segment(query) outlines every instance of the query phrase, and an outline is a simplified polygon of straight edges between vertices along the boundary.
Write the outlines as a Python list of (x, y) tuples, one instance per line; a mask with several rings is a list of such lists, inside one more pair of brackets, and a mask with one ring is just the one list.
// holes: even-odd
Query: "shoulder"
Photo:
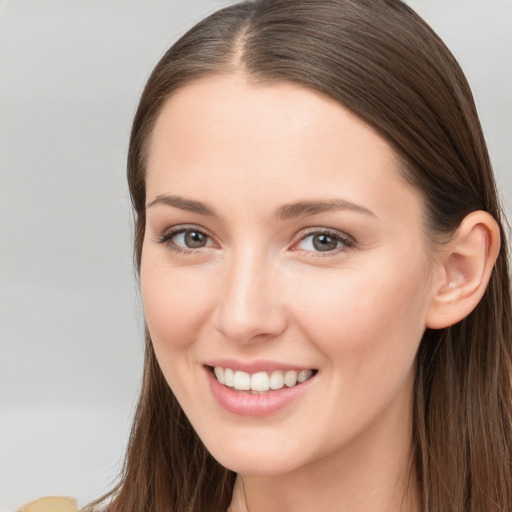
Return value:
[(20, 508), (17, 512), (78, 512), (76, 500), (66, 497), (46, 496), (29, 503)]

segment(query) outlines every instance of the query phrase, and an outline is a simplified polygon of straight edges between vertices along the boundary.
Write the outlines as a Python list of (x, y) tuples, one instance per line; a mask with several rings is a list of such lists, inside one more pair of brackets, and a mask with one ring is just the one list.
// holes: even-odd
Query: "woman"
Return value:
[(225, 8), (195, 26), (166, 53), (149, 78), (134, 121), (128, 160), (128, 178), (136, 218), (135, 253), (147, 323), (144, 381), (121, 480), (108, 497), (90, 508), (111, 511), (362, 511), (509, 511), (512, 507), (511, 309), (506, 240), (491, 167), (469, 87), (452, 55), (427, 25), (399, 0), (259, 0)]

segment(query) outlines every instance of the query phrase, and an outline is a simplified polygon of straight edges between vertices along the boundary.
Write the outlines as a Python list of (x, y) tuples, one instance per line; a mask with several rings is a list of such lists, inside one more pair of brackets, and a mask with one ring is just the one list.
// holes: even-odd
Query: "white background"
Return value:
[[(125, 158), (132, 115), (146, 77), (163, 52), (184, 31), (215, 8), (230, 2), (203, 0), (0, 0), (0, 491), (0, 512), (10, 512), (35, 497), (50, 494), (75, 496), (82, 505), (105, 490), (119, 468), (140, 380), (142, 356), (142, 318), (132, 266), (130, 209), (125, 178)], [(512, 25), (512, 0), (412, 0), (408, 2), (434, 27), (459, 59), (473, 88), (496, 171), (507, 204), (512, 205)]]

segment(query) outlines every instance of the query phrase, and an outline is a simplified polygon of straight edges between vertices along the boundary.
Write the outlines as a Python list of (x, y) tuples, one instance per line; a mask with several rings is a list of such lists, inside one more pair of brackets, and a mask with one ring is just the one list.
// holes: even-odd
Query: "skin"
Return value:
[[(390, 145), (371, 128), (332, 99), (292, 83), (256, 85), (239, 73), (198, 80), (176, 92), (163, 108), (150, 139), (147, 178), (147, 219), (141, 266), (141, 288), (147, 322), (162, 372), (201, 439), (217, 461), (239, 474), (231, 510), (326, 512), (335, 510), (374, 511), (419, 510), (415, 474), (411, 466), (411, 421), (415, 357), (438, 284), (433, 250), (425, 235), (422, 195), (401, 178), (399, 161)], [(256, 418), (232, 414), (223, 409), (212, 396), (205, 375), (204, 362), (216, 358), (228, 358), (246, 362), (270, 360), (319, 370), (306, 392), (288, 406), (272, 415)], [(289, 202), (341, 200), (357, 206), (276, 219), (276, 212)], [(183, 235), (161, 240), (173, 227), (193, 227), (207, 235), (205, 247), (186, 248)], [(155, 200), (165, 194), (205, 203), (217, 216), (191, 211)], [(334, 250), (320, 252), (312, 243), (312, 235), (328, 230), (342, 237)]]

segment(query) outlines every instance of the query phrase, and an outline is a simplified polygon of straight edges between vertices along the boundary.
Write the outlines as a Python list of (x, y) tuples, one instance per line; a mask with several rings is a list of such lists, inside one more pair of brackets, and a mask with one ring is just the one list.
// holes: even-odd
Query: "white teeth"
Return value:
[(216, 366), (214, 369), (214, 372), (217, 379), (221, 384), (225, 384), (224, 375), (224, 369), (221, 367)]
[(309, 379), (312, 375), (312, 371), (310, 370), (304, 370), (300, 371), (297, 377), (297, 381), (300, 383), (302, 383)]
[(280, 370), (277, 370), (273, 371), (270, 377), (270, 389), (277, 390), (283, 388), (284, 384), (284, 379), (283, 374)]
[(234, 385), (234, 372), (233, 370), (229, 368), (225, 368), (224, 371), (224, 384), (228, 387), (233, 387)]
[(252, 375), (250, 389), (254, 391), (268, 391), (270, 386), (270, 380), (268, 374), (265, 372), (259, 372)]
[(297, 372), (292, 370), (288, 371), (287, 371), (284, 377), (284, 384), (288, 387), (292, 387), (296, 385), (297, 381)]
[(213, 370), (218, 382), (226, 386), (242, 391), (268, 392), (270, 390), (278, 390), (284, 387), (291, 387), (304, 382), (313, 376), (313, 370), (302, 370), (298, 372), (293, 370), (285, 371), (275, 370), (270, 373), (264, 372), (259, 372), (252, 374), (242, 371), (235, 371), (232, 369), (215, 366)]
[(233, 383), (233, 387), (238, 390), (251, 390), (251, 377), (248, 373), (241, 371), (236, 371), (234, 375)]

